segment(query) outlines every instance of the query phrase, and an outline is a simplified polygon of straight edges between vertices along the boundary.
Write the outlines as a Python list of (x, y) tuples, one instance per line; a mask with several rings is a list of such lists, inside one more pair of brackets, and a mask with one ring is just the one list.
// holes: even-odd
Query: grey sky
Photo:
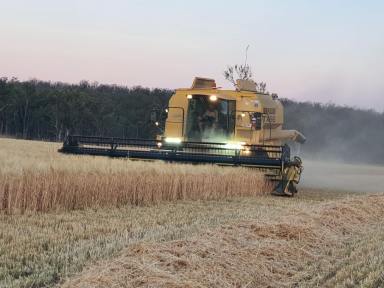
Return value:
[(253, 68), (255, 80), (267, 82), (269, 91), (278, 93), (281, 97), (322, 102), (330, 102), (384, 111), (384, 1), (298, 1), (242, 1), (208, 0), (180, 1), (173, 0), (155, 1), (117, 1), (84, 0), (52, 1), (45, 0), (25, 1), (18, 0), (6, 1), (2, 0), (0, 14), (0, 76), (17, 77), (21, 79), (35, 78), (54, 81), (77, 82), (83, 79), (105, 83), (171, 88), (190, 86), (193, 76), (203, 76), (215, 78), (220, 86), (228, 87), (221, 73), (228, 64), (243, 63), (245, 47), (250, 44), (248, 62)]

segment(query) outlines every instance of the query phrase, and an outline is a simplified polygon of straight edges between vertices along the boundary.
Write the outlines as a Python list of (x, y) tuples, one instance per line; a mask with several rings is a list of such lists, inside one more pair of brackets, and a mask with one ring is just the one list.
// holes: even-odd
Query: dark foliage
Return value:
[(152, 136), (155, 132), (149, 122), (149, 115), (153, 107), (165, 107), (173, 91), (162, 89), (150, 89), (139, 87), (130, 88), (112, 85), (101, 85), (97, 83), (89, 83), (85, 81), (75, 85), (45, 82), (34, 80), (23, 82), (14, 79), (0, 78), (0, 134), (29, 139), (41, 139), (61, 141), (67, 132), (74, 134), (99, 135), (121, 137), (136, 137), (147, 138)]

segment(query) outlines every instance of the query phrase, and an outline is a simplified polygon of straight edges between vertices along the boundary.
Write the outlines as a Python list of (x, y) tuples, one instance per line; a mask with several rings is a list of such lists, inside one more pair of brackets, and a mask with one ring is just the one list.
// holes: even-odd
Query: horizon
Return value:
[(231, 1), (212, 1), (208, 3), (198, 0), (191, 3), (182, 3), (172, 0), (160, 3), (153, 1), (117, 1), (112, 2), (86, 0), (79, 3), (73, 0), (60, 3), (53, 3), (47, 0), (40, 0), (32, 2), (19, 0), (2, 3), (4, 13), (0, 19), (0, 29), (3, 40), (0, 49), (0, 77), (17, 78), (22, 82), (31, 79), (76, 84), (83, 80), (105, 84), (129, 87), (138, 86), (153, 88), (173, 89), (190, 86), (195, 76), (214, 78), (218, 85), (227, 88), (231, 87), (222, 74), (227, 65), (244, 64), (246, 48), (249, 44), (248, 64), (252, 67), (255, 81), (266, 82), (268, 91), (277, 93), (280, 97), (302, 102), (327, 103), (361, 109), (372, 109), (380, 113), (384, 112), (384, 83), (381, 78), (384, 73), (384, 39), (379, 35), (384, 35), (384, 20), (381, 16), (384, 11), (384, 4), (379, 1), (368, 1), (363, 4), (358, 1), (325, 1), (313, 3), (298, 0), (288, 3), (281, 1), (241, 1), (235, 4)]
[[(76, 85), (80, 85), (84, 81), (91, 85), (95, 85), (95, 84), (99, 85), (116, 86), (120, 88), (132, 89), (137, 87), (145, 89), (151, 89), (149, 90), (160, 89), (174, 91), (174, 89), (163, 87), (149, 87), (141, 85), (134, 85), (130, 86), (122, 84), (110, 83), (102, 83), (95, 81), (89, 81), (85, 79), (81, 80), (78, 82), (67, 82), (59, 81), (43, 80), (35, 78), (32, 78), (24, 80), (19, 79), (15, 77), (14, 78), (18, 81), (22, 82), (35, 81), (48, 83), (53, 84)], [(293, 101), (297, 103), (319, 104), (323, 106), (332, 105), (339, 107), (356, 110), (372, 112), (382, 114), (384, 115), (384, 111), (378, 111), (374, 109), (370, 108), (361, 107), (355, 106), (350, 106), (346, 104), (340, 104), (332, 102), (318, 102), (310, 100), (301, 100), (293, 99), (285, 97), (281, 97), (278, 95), (280, 100), (285, 100)], [(221, 87), (217, 88), (224, 89), (233, 90), (234, 88), (229, 87), (225, 88)], [(6, 78), (11, 81), (13, 79), (10, 77), (0, 77), (1, 78)], [(175, 89), (181, 88), (181, 89), (189, 87), (179, 87)], [(271, 93), (267, 91), (266, 93)]]

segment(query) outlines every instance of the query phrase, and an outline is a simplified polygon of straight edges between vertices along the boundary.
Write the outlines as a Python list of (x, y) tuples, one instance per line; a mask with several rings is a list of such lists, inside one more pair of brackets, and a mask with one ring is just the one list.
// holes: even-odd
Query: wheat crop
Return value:
[(149, 161), (134, 161), (127, 159), (112, 159), (101, 157), (62, 155), (58, 153), (59, 144), (20, 140), (0, 139), (0, 204), (0, 208), (5, 214), (22, 213), (29, 211), (45, 212), (56, 210), (65, 210), (82, 209), (90, 207), (105, 207), (112, 206), (117, 207), (128, 204), (137, 205), (147, 205), (154, 204), (164, 201), (187, 200), (214, 200), (237, 196), (252, 196), (261, 195), (270, 191), (270, 187), (264, 180), (263, 174), (255, 170), (244, 168), (220, 167), (212, 165), (197, 165), (177, 164)]

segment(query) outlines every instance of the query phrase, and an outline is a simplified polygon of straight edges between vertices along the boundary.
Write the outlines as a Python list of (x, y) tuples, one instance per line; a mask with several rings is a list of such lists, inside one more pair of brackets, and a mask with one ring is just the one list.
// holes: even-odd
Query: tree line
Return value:
[[(153, 138), (157, 131), (150, 123), (150, 112), (153, 107), (165, 107), (173, 91), (168, 89), (149, 89), (138, 86), (129, 88), (115, 85), (106, 85), (84, 81), (77, 84), (55, 83), (35, 80), (25, 81), (20, 81), (14, 78), (0, 78), (0, 135), (28, 139), (62, 141), (67, 133), (75, 134), (96, 135), (133, 138)], [(372, 163), (384, 163), (384, 114), (372, 111), (334, 105), (305, 102), (297, 102), (286, 99), (281, 100), (285, 107), (285, 128), (300, 130), (307, 138), (307, 142), (302, 147), (302, 154), (307, 155), (356, 162), (360, 161)]]
[(121, 137), (131, 137), (146, 138), (154, 133), (148, 119), (151, 108), (158, 106), (163, 107), (167, 102), (173, 91), (165, 89), (149, 89), (138, 86), (131, 88), (113, 85), (104, 85), (83, 81), (78, 84), (54, 83), (35, 80), (21, 81), (14, 79), (0, 78), (0, 134), (26, 139), (40, 139), (61, 141), (68, 132), (75, 134), (98, 135)]

